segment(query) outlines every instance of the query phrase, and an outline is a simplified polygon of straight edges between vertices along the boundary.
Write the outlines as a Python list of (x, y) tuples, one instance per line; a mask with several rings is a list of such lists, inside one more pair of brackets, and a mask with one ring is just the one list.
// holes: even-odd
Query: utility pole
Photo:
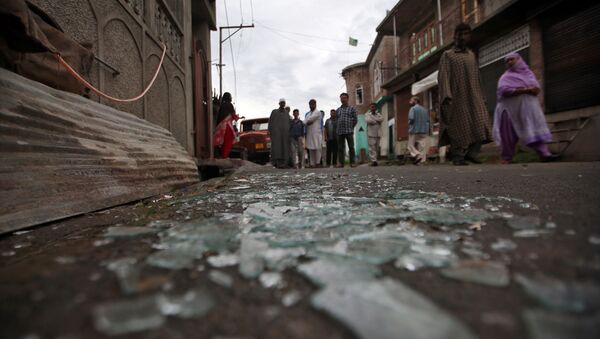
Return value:
[[(222, 75), (222, 67), (225, 66), (222, 62), (222, 44), (234, 35), (239, 31), (244, 28), (254, 28), (254, 24), (250, 25), (228, 26), (219, 26), (219, 38), (220, 42), (219, 47), (219, 62), (216, 67), (219, 67), (219, 97), (222, 97), (222, 82), (223, 84)], [(237, 29), (223, 40), (222, 36), (222, 29)]]

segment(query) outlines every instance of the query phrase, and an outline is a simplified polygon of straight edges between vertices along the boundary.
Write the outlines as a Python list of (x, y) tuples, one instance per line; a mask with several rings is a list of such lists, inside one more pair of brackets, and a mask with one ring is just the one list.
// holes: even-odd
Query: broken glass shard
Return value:
[(405, 240), (391, 239), (366, 239), (362, 240), (359, 240), (348, 242), (347, 255), (355, 259), (374, 264), (382, 264), (388, 262), (397, 258), (404, 253), (409, 244)]
[(368, 263), (339, 257), (332, 256), (330, 257), (322, 257), (310, 263), (302, 264), (297, 267), (297, 271), (317, 285), (322, 286), (333, 283), (345, 283), (351, 281), (357, 281), (372, 280), (381, 273), (379, 267)]
[(102, 304), (98, 306), (94, 309), (94, 323), (97, 330), (108, 335), (117, 335), (161, 327), (165, 321), (165, 317), (161, 312), (154, 296), (150, 296), (132, 300), (113, 302)]
[(481, 250), (482, 249), (472, 247), (464, 246), (461, 248), (461, 252), (467, 255), (471, 258), (473, 259), (482, 260), (488, 259), (491, 257), (486, 253)]
[(545, 229), (525, 229), (523, 230), (517, 231), (513, 233), (513, 236), (519, 238), (529, 238), (538, 237), (552, 233), (549, 230)]
[(142, 236), (156, 233), (157, 229), (147, 227), (131, 226), (110, 226), (104, 234), (104, 237), (113, 238), (128, 238)]
[(491, 244), (491, 248), (495, 251), (501, 252), (512, 251), (516, 249), (517, 248), (517, 244), (512, 241), (508, 239), (504, 239), (500, 238), (502, 239), (498, 239), (493, 243)]
[(282, 303), (285, 307), (289, 307), (293, 306), (299, 302), (302, 298), (302, 294), (298, 291), (294, 290), (283, 295), (282, 299)]
[(264, 272), (259, 276), (259, 280), (261, 284), (264, 288), (271, 288), (276, 287), (280, 288), (283, 287), (283, 283), (282, 276), (280, 273), (276, 272)]
[(600, 285), (589, 282), (585, 283), (581, 283), (567, 282), (545, 276), (538, 275), (532, 279), (521, 274), (516, 274), (515, 280), (525, 291), (528, 295), (546, 307), (553, 310), (564, 312), (577, 312), (596, 311), (600, 310)]
[(204, 252), (209, 251), (202, 239), (182, 239), (168, 236), (163, 238), (162, 238), (161, 242), (152, 246), (154, 249), (167, 250), (173, 253), (178, 253), (179, 255), (193, 258), (198, 259), (202, 258)]
[(262, 273), (265, 263), (261, 253), (266, 251), (268, 247), (267, 243), (260, 241), (249, 236), (245, 236), (241, 239), (239, 272), (243, 277), (252, 279), (258, 277)]
[(424, 268), (432, 267), (437, 268), (448, 266), (459, 258), (449, 249), (445, 247), (413, 244), (410, 248), (410, 252), (399, 257), (395, 263), (395, 267), (405, 269), (411, 271), (415, 271)]
[(314, 296), (311, 301), (314, 307), (324, 311), (342, 322), (361, 338), (378, 339), (387, 339), (398, 338), (400, 332), (403, 337), (414, 339), (434, 339), (451, 338), (472, 339), (476, 338), (466, 326), (423, 296), (402, 284), (389, 278), (381, 280), (357, 281), (348, 280), (343, 284), (329, 286)]
[(470, 260), (464, 260), (459, 262), (455, 265), (441, 270), (441, 274), (447, 278), (497, 287), (501, 287), (508, 286), (510, 279), (508, 269), (502, 263), (490, 261)]
[(213, 307), (215, 303), (214, 298), (208, 292), (203, 289), (198, 288), (187, 291), (182, 295), (168, 295), (162, 294), (157, 296), (156, 300), (159, 308), (164, 315), (174, 316), (185, 319), (201, 317), (210, 311)]
[(132, 294), (137, 292), (140, 272), (140, 267), (137, 266), (137, 258), (127, 257), (112, 261), (107, 264), (107, 268), (115, 273), (119, 281), (120, 288), (124, 294)]
[(175, 225), (175, 223), (174, 221), (164, 220), (153, 220), (148, 223), (147, 226), (148, 227), (152, 228), (165, 229), (169, 228)]
[(449, 265), (451, 261), (450, 257), (446, 256), (432, 255), (428, 255), (420, 253), (413, 253), (402, 256), (396, 260), (395, 265), (398, 268), (402, 268), (411, 271), (415, 271), (423, 268), (432, 267), (437, 267), (435, 268), (443, 267)]
[(507, 220), (507, 224), (512, 228), (516, 230), (522, 230), (535, 229), (540, 227), (541, 223), (540, 218), (535, 216), (516, 216)]
[(238, 264), (239, 262), (239, 258), (237, 254), (222, 253), (218, 255), (209, 257), (206, 261), (213, 267), (221, 268), (222, 267), (234, 266)]
[(20, 243), (14, 244), (13, 248), (18, 249), (28, 247), (32, 245), (32, 244), (28, 242), (23, 242), (25, 243)]
[(169, 250), (164, 250), (155, 252), (146, 258), (146, 263), (152, 266), (167, 269), (178, 270), (186, 268), (191, 268), (193, 265), (194, 258), (189, 256), (182, 255), (180, 252)]
[(306, 249), (299, 247), (293, 248), (270, 248), (263, 253), (263, 257), (265, 261), (266, 267), (271, 270), (278, 271), (282, 271), (289, 267), (295, 267), (298, 262), (298, 258), (306, 254)]
[(93, 243), (94, 246), (97, 247), (104, 246), (112, 243), (115, 241), (111, 238), (107, 238), (103, 239), (95, 240)]
[(531, 309), (523, 312), (523, 317), (531, 339), (596, 339), (600, 337), (600, 313), (585, 316), (579, 315), (569, 315), (549, 312), (544, 310)]
[(216, 270), (211, 270), (209, 273), (209, 279), (214, 283), (223, 287), (227, 288), (231, 288), (233, 285), (233, 278), (227, 274), (223, 272)]
[(431, 223), (441, 225), (449, 225), (472, 224), (485, 220), (491, 217), (489, 213), (483, 210), (479, 210), (475, 209), (462, 211), (453, 209), (430, 209), (417, 212), (413, 216), (413, 220), (425, 223)]

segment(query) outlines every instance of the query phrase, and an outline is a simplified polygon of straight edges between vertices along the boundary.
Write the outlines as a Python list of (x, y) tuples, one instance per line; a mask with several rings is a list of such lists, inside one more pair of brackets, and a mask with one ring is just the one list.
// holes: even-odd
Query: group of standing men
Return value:
[[(348, 104), (349, 95), (343, 92), (340, 96), (341, 107), (330, 110), (330, 117), (323, 125), (324, 112), (317, 109), (317, 103), (315, 99), (309, 100), (309, 110), (305, 115), (303, 122), (299, 117), (299, 109), (293, 109), (293, 120), (289, 115), (289, 110), (286, 106), (286, 102), (283, 98), (279, 100), (279, 108), (272, 111), (270, 116), (268, 129), (271, 140), (271, 164), (278, 168), (286, 168), (291, 165), (298, 169), (304, 167), (304, 148), (308, 150), (309, 167), (322, 167), (322, 156), (321, 151), (324, 140), (326, 144), (326, 166), (344, 167), (345, 162), (346, 144), (349, 150), (349, 162), (351, 167), (355, 167), (354, 128), (358, 122), (356, 109)], [(376, 108), (376, 104), (371, 104), (371, 110), (367, 114), (366, 119), (368, 126), (369, 145), (373, 145), (370, 152), (372, 163), (376, 165), (377, 151), (381, 133), (380, 129), (383, 118)]]
[[(438, 147), (449, 145), (453, 164), (459, 166), (468, 165), (468, 162), (481, 163), (478, 157), (482, 144), (495, 140), (502, 145), (503, 163), (510, 163), (518, 140), (535, 149), (543, 161), (552, 161), (558, 158), (548, 150), (545, 143), (551, 139), (539, 101), (535, 97), (539, 92), (539, 85), (534, 75), (517, 53), (506, 56), (507, 70), (500, 80), (498, 92), (498, 103), (495, 114), (494, 133), (495, 139), (492, 135), (492, 126), (481, 87), (479, 70), (475, 54), (468, 47), (471, 37), (471, 28), (467, 23), (461, 23), (455, 28), (454, 46), (441, 55), (438, 79), (440, 106), (440, 137)], [(294, 110), (294, 121), (285, 109), (285, 99), (280, 99), (279, 109), (273, 110), (269, 122), (269, 131), (271, 139), (271, 161), (275, 167), (287, 167), (288, 162), (297, 167), (302, 167), (304, 157), (303, 152), (302, 137), (306, 135), (306, 147), (309, 151), (310, 167), (320, 166), (321, 158), (320, 148), (324, 137), (327, 145), (327, 166), (343, 167), (345, 160), (345, 144), (349, 147), (350, 166), (355, 167), (354, 128), (357, 123), (356, 109), (348, 104), (348, 94), (343, 92), (340, 96), (341, 106), (336, 110), (331, 110), (331, 116), (323, 126), (322, 121), (324, 113), (316, 109), (316, 102), (313, 98), (309, 103), (310, 111), (306, 113), (304, 123), (298, 117), (298, 110)], [(429, 131), (429, 113), (420, 105), (418, 96), (410, 99), (408, 150), (416, 164), (422, 164), (426, 158), (426, 142)], [(383, 118), (372, 103), (365, 117), (369, 142), (369, 154), (372, 165), (376, 166)], [(290, 147), (294, 150), (291, 154)]]

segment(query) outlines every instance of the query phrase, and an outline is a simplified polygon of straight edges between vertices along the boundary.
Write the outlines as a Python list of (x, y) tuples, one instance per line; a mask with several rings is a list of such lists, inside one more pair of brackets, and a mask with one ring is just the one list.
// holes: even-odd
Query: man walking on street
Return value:
[(429, 116), (428, 112), (424, 107), (420, 105), (420, 100), (418, 96), (414, 96), (410, 99), (409, 103), (411, 107), (408, 118), (409, 124), (409, 134), (407, 147), (411, 155), (414, 159), (414, 164), (417, 165), (426, 163), (427, 149), (426, 143), (429, 132)]
[(369, 112), (365, 113), (365, 120), (367, 124), (367, 131), (369, 151), (369, 157), (371, 162), (371, 166), (378, 166), (377, 159), (379, 152), (379, 147), (381, 135), (381, 125), (383, 121), (383, 116), (377, 111), (377, 107), (375, 103), (371, 103)]
[(269, 119), (268, 128), (268, 132), (271, 139), (271, 161), (272, 165), (278, 168), (286, 168), (290, 153), (290, 145), (289, 134), (291, 119), (285, 108), (286, 102), (282, 97), (279, 101), (279, 108), (272, 111)]
[(299, 118), (299, 109), (294, 109), (293, 114), (294, 119), (292, 120), (290, 128), (290, 138), (291, 148), (292, 162), (295, 168), (303, 168), (304, 156), (304, 123)]
[(336, 133), (337, 125), (337, 118), (335, 109), (330, 109), (330, 117), (325, 123), (325, 130), (326, 152), (326, 164), (329, 168), (331, 165), (336, 166), (337, 164), (337, 154), (338, 150), (337, 131)]
[(347, 93), (342, 93), (340, 96), (341, 106), (337, 109), (336, 113), (338, 121), (336, 130), (338, 137), (338, 157), (339, 163), (336, 167), (344, 167), (345, 157), (345, 145), (348, 144), (350, 161), (350, 166), (354, 167), (355, 158), (354, 139), (353, 132), (357, 122), (357, 116), (355, 108), (349, 105), (348, 104), (349, 97)]
[(477, 159), (482, 144), (492, 140), (491, 124), (480, 83), (480, 73), (475, 55), (467, 46), (471, 39), (471, 27), (465, 23), (461, 23), (455, 28), (454, 47), (444, 52), (441, 57), (440, 62), (438, 80), (441, 109), (440, 135), (439, 146), (444, 146), (450, 144), (453, 165), (468, 165), (466, 160), (476, 163), (482, 163)]
[(306, 115), (305, 123), (307, 132), (306, 133), (306, 147), (309, 151), (309, 155), (310, 167), (314, 168), (320, 165), (322, 142), (322, 140), (321, 112), (317, 110), (315, 98), (309, 101), (309, 105), (310, 111)]

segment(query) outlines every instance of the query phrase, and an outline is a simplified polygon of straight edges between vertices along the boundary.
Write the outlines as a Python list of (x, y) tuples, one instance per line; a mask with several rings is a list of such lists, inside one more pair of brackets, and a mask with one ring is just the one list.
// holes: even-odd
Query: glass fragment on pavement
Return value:
[(404, 337), (414, 339), (440, 339), (444, 338), (469, 339), (477, 338), (467, 327), (451, 315), (438, 307), (425, 297), (401, 283), (388, 278), (379, 280), (357, 281), (348, 280), (343, 284), (330, 285), (312, 297), (311, 302), (314, 307), (324, 311), (340, 321), (355, 332), (360, 338), (379, 339), (389, 339), (398, 338), (400, 333)]
[(117, 238), (115, 239), (124, 238), (129, 238), (148, 235), (156, 233), (157, 229), (147, 227), (133, 226), (112, 226), (107, 228), (106, 232), (104, 233), (104, 237), (111, 238)]
[(468, 282), (481, 284), (496, 287), (503, 287), (508, 286), (510, 279), (509, 272), (505, 265), (499, 262), (475, 260), (463, 260), (450, 267), (442, 269), (440, 272), (442, 276), (453, 279)]
[(600, 313), (596, 313), (591, 315), (574, 315), (555, 313), (537, 309), (530, 309), (523, 312), (523, 318), (531, 339), (596, 339), (600, 337)]
[(593, 311), (600, 311), (600, 284), (589, 282), (584, 283), (580, 282), (568, 282), (540, 275), (530, 277), (520, 274), (516, 274), (514, 279), (524, 290), (528, 295), (542, 305), (549, 309), (562, 312), (570, 312), (579, 313)]
[(227, 288), (231, 288), (233, 285), (233, 278), (229, 275), (221, 271), (216, 270), (213, 270), (209, 271), (209, 279), (214, 283), (223, 287)]

